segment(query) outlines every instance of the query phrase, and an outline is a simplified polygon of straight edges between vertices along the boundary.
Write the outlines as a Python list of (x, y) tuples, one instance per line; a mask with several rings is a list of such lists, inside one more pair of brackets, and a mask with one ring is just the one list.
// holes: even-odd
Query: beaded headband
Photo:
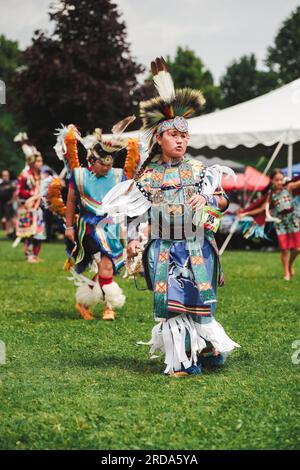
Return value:
[(157, 129), (157, 133), (160, 134), (167, 130), (174, 129), (175, 129), (181, 132), (188, 132), (188, 124), (187, 120), (183, 117), (179, 116), (177, 116), (173, 119), (165, 120), (159, 124)]

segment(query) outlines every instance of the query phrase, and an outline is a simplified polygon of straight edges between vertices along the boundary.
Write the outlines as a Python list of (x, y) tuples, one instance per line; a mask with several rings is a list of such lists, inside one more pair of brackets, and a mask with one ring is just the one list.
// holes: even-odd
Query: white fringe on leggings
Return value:
[[(166, 368), (164, 372), (167, 374), (181, 369), (182, 365), (187, 368), (197, 363), (197, 354), (207, 347), (206, 341), (210, 342), (216, 350), (225, 356), (227, 355), (240, 345), (230, 339), (220, 324), (214, 319), (210, 322), (206, 324), (200, 324), (193, 321), (193, 319), (185, 313), (168, 320), (162, 321), (153, 328), (151, 340), (147, 343), (141, 342), (137, 344), (147, 344), (151, 346), (150, 353), (153, 356), (156, 352), (161, 352), (165, 354), (165, 360)], [(186, 337), (189, 333), (190, 341), (190, 357), (186, 353)]]

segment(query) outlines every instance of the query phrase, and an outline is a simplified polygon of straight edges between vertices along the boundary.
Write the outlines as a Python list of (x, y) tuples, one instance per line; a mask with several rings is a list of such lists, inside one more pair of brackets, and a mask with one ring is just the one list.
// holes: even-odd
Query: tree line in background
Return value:
[[(35, 31), (30, 47), (23, 51), (19, 50), (18, 44), (0, 35), (0, 78), (6, 83), (7, 104), (0, 106), (0, 167), (19, 172), (25, 160), (12, 139), (19, 130), (26, 130), (36, 146), (42, 151), (48, 163), (53, 165), (53, 131), (62, 123), (74, 123), (78, 125), (83, 135), (100, 126), (108, 133), (115, 122), (127, 115), (138, 112), (138, 102), (153, 95), (154, 91), (149, 79), (141, 84), (138, 79), (145, 70), (131, 55), (125, 26), (117, 7), (111, 0), (63, 0), (50, 6), (49, 16), (54, 26), (52, 35), (40, 30)], [(283, 23), (274, 41), (274, 45), (268, 48), (265, 63), (265, 70), (258, 69), (255, 54), (245, 55), (229, 64), (218, 86), (214, 81), (213, 77), (200, 58), (189, 48), (178, 47), (174, 58), (166, 58), (177, 88), (186, 86), (201, 89), (206, 98), (205, 113), (224, 108), (256, 97), (300, 77), (300, 6)]]

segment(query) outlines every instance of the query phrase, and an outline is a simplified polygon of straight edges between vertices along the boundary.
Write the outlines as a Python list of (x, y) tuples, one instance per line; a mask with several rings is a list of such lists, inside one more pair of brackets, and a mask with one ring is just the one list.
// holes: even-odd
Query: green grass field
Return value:
[(132, 282), (118, 278), (127, 295), (127, 304), (120, 312), (116, 322), (106, 323), (101, 320), (101, 311), (99, 307), (94, 321), (88, 322), (80, 319), (74, 308), (74, 288), (62, 268), (65, 257), (63, 244), (49, 244), (44, 246), (42, 256), (46, 261), (36, 266), (23, 262), (22, 246), (12, 250), (10, 242), (0, 241), (0, 340), (5, 341), (7, 353), (6, 365), (0, 365), (0, 449), (282, 449), (299, 449), (299, 377), (300, 365), (292, 364), (293, 342), (300, 339), (299, 322), (300, 298), (300, 260), (296, 263), (297, 275), (290, 283), (283, 281), (278, 253), (240, 252), (228, 252), (223, 256), (226, 284), (219, 292), (217, 318), (230, 336), (243, 347), (235, 351), (220, 371), (183, 379), (162, 376), (163, 359), (149, 360), (147, 346), (137, 346), (136, 341), (149, 339), (153, 325), (151, 292), (137, 292)]

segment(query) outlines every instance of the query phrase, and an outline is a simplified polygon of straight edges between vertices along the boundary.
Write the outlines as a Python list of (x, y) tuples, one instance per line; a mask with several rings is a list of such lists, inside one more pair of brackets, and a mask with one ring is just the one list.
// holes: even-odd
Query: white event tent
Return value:
[(251, 148), (259, 144), (269, 146), (278, 143), (276, 148), (264, 172), (268, 171), (283, 145), (288, 145), (288, 176), (292, 176), (293, 150), (293, 144), (300, 141), (300, 78), (292, 82), (268, 93), (240, 104), (202, 116), (190, 119), (189, 124), (190, 136), (190, 146), (196, 148), (208, 147), (214, 149), (223, 146), (231, 148), (241, 145)]
[[(290, 177), (293, 160), (293, 143), (300, 141), (300, 78), (292, 82), (268, 93), (237, 105), (212, 113), (189, 119), (189, 125), (190, 139), (189, 146), (197, 149), (205, 147), (215, 149), (221, 146), (232, 148), (242, 145), (249, 148), (261, 144), (267, 146), (278, 144), (266, 168), (264, 174), (268, 171), (283, 145), (288, 145), (288, 161), (289, 175)], [(136, 137), (141, 134), (141, 130), (125, 133), (123, 137)]]
[(189, 120), (190, 142), (190, 146), (197, 148), (201, 148), (207, 146), (213, 149), (223, 146), (229, 148), (233, 148), (239, 145), (243, 145), (247, 147), (253, 147), (259, 144), (270, 146), (276, 143), (281, 142), (288, 145), (292, 144), (300, 140), (300, 78), (292, 82), (266, 94), (234, 106)]

